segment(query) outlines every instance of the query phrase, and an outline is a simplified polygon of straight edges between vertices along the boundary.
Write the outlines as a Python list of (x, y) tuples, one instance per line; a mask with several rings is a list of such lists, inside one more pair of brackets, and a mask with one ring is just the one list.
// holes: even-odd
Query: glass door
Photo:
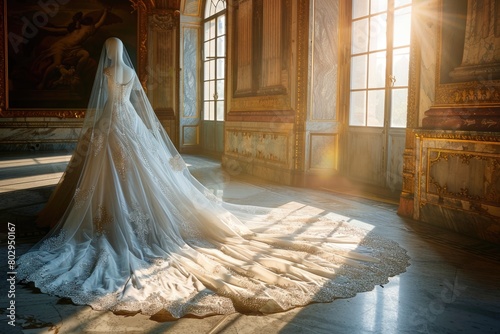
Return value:
[(400, 192), (402, 185), (402, 171), (407, 108), (409, 62), (410, 50), (411, 0), (353, 0), (351, 10), (350, 85), (347, 93), (349, 97), (346, 171), (350, 179)]
[(220, 0), (210, 0), (206, 4), (204, 27), (203, 52), (203, 91), (202, 136), (202, 145), (204, 153), (219, 155), (223, 153), (224, 122), (225, 116), (225, 71), (226, 49), (226, 1)]

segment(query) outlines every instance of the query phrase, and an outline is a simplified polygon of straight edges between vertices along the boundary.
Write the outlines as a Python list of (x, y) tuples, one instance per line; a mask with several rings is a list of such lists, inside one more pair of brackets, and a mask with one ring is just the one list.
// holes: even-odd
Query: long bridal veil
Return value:
[(129, 311), (153, 315), (158, 312), (167, 312), (173, 316), (223, 314), (236, 311), (268, 313), (281, 311), (314, 302), (327, 302), (372, 289), (375, 285), (386, 283), (390, 277), (405, 271), (408, 263), (406, 252), (394, 242), (367, 233), (327, 214), (322, 216), (292, 213), (288, 210), (233, 204), (221, 200), (194, 178), (158, 120), (135, 73), (131, 62), (120, 40), (112, 38), (107, 40), (102, 52), (91, 97), (77, 146), (65, 172), (39, 219), (39, 223), (53, 226), (50, 232), (27, 253), (18, 260), (18, 279), (35, 283), (42, 292), (69, 298), (76, 304), (89, 305), (98, 310)]

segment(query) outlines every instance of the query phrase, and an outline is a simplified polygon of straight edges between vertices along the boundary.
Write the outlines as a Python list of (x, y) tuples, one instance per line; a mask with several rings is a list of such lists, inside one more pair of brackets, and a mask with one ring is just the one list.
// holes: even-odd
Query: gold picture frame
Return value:
[[(84, 116), (89, 92), (88, 87), (93, 84), (92, 65), (99, 56), (105, 39), (114, 35), (123, 40), (135, 65), (140, 80), (144, 85), (146, 80), (147, 44), (147, 14), (154, 6), (154, 2), (139, 0), (127, 2), (120, 0), (107, 0), (99, 3), (82, 0), (59, 0), (42, 2), (34, 0), (21, 2), (0, 0), (0, 8), (5, 19), (0, 21), (0, 75), (0, 117), (8, 118), (37, 117), (80, 118)], [(57, 42), (74, 31), (77, 24), (82, 25), (93, 25), (90, 38), (72, 48), (64, 49)], [(83, 67), (77, 69), (84, 57), (87, 61)], [(17, 55), (23, 47), (24, 54)], [(81, 77), (77, 71), (81, 71)]]

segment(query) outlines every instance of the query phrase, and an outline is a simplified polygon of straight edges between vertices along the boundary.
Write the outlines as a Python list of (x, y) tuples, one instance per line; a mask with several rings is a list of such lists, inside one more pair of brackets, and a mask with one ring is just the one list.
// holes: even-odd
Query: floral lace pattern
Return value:
[(113, 223), (114, 222), (114, 218), (103, 205), (100, 205), (96, 214), (93, 219), (93, 223), (96, 233), (97, 237), (103, 234), (106, 234), (109, 229)]
[(186, 166), (182, 158), (179, 154), (178, 154), (168, 160), (171, 166), (174, 171), (182, 171)]
[(136, 204), (135, 204), (131, 213), (129, 213), (129, 219), (135, 226), (134, 231), (139, 241), (143, 245), (147, 245), (146, 237), (149, 232), (149, 228), (147, 224), (150, 218), (148, 214)]
[(75, 190), (74, 199), (74, 204), (75, 208), (82, 208), (83, 206), (88, 200), (91, 196), (95, 189), (95, 187), (92, 187), (88, 189), (84, 189), (78, 188)]

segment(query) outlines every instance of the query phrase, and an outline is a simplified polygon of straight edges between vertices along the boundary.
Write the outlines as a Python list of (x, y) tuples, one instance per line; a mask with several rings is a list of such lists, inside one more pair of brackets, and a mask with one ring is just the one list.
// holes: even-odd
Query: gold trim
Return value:
[[(428, 167), (427, 172), (426, 193), (443, 197), (459, 199), (465, 199), (471, 201), (485, 201), (489, 203), (496, 203), (498, 195), (493, 189), (493, 191), (482, 196), (478, 195), (470, 195), (470, 190), (466, 187), (457, 192), (449, 191), (447, 185), (441, 185), (431, 174), (431, 168), (438, 163), (443, 161), (447, 161), (451, 158), (458, 158), (461, 164), (470, 165), (472, 159), (485, 161), (492, 170), (492, 174), (498, 173), (500, 166), (500, 160), (496, 154), (492, 154), (465, 152), (459, 152), (451, 150), (441, 150), (427, 149), (427, 161)], [(435, 191), (431, 191), (431, 185), (435, 187)], [(433, 153), (438, 155), (432, 157)]]
[(437, 140), (443, 140), (450, 141), (448, 140), (463, 141), (468, 141), (466, 142), (475, 141), (496, 143), (500, 142), (500, 137), (499, 133), (471, 132), (446, 131), (442, 130), (437, 131), (427, 130), (430, 132), (415, 132), (415, 138), (424, 140), (428, 140), (432, 139)]
[(182, 15), (193, 17), (200, 17), (202, 12), (201, 9), (202, 5), (202, 1), (198, 0), (196, 1), (197, 3), (197, 12), (195, 13), (186, 13), (186, 2), (187, 4), (188, 0), (183, 0), (182, 3), (181, 7), (182, 9)]
[(309, 1), (301, 0), (298, 3), (297, 13), (298, 11), (297, 26), (297, 84), (295, 130), (294, 151), (294, 169), (296, 172), (300, 172), (304, 171), (305, 159), (305, 142), (306, 130), (305, 126), (307, 109), (308, 77), (308, 47), (309, 33), (308, 29), (303, 29), (304, 27), (308, 27), (309, 11)]
[(419, 19), (418, 13), (420, 13), (419, 6), (423, 5), (420, 3), (416, 3), (412, 9), (412, 27), (410, 51), (409, 86), (407, 113), (407, 123), (406, 128), (414, 128), (418, 126), (419, 104), (420, 94), (420, 70), (422, 61), (420, 39), (422, 36), (416, 32), (422, 31), (418, 25), (425, 21)]

